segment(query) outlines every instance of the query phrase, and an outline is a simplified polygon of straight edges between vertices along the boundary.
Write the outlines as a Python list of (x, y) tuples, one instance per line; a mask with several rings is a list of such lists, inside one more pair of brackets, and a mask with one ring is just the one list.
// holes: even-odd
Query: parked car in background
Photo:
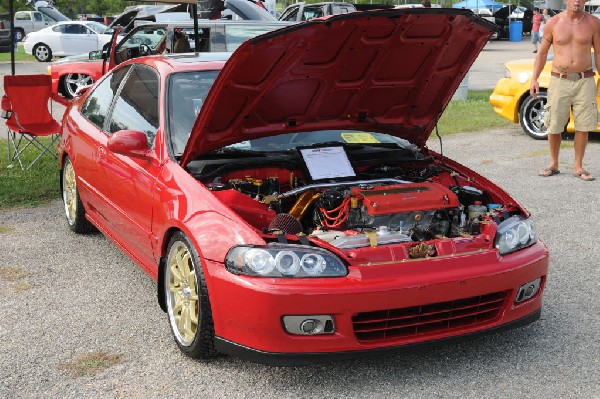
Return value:
[[(185, 13), (191, 15), (187, 4), (151, 5), (144, 4), (131, 6), (126, 7), (123, 12), (115, 17), (109, 26), (109, 32), (112, 32), (115, 27), (120, 26), (122, 34), (126, 34), (143, 20), (150, 22), (169, 21), (181, 20), (181, 18), (171, 18), (170, 15)], [(263, 8), (259, 6), (252, 1), (246, 0), (224, 0), (223, 5), (223, 10), (219, 10), (223, 18), (235, 20), (251, 20), (274, 21), (275, 19), (272, 15)], [(208, 13), (213, 11), (209, 11), (198, 10), (198, 15), (200, 20), (210, 19)]]
[[(496, 24), (499, 28), (498, 35), (498, 39), (509, 39), (510, 22), (517, 21), (522, 21), (522, 34), (530, 34), (533, 25), (532, 21), (533, 17), (533, 5), (530, 3), (524, 3), (526, 7), (522, 6), (508, 5), (500, 9), (493, 14)], [(548, 9), (548, 15), (553, 16), (560, 12), (561, 10)]]
[(229, 59), (221, 53), (172, 54), (137, 58), (120, 64), (69, 105), (64, 115), (58, 153), (66, 223), (74, 233), (86, 233), (95, 226), (156, 281), (157, 297), (178, 348), (189, 357), (207, 359), (221, 352), (272, 365), (303, 364), (369, 355), (376, 356), (425, 344), (463, 339), (526, 325), (540, 318), (549, 257), (546, 247), (536, 236), (528, 211), (502, 188), (455, 161), (428, 148), (427, 141), (457, 87), (493, 32), (494, 26), (465, 10), (390, 9), (340, 15), (284, 28), (244, 42)]
[(12, 39), (10, 29), (11, 24), (10, 19), (10, 15), (7, 13), (0, 13), (0, 52), (10, 52)]
[(93, 51), (101, 50), (105, 44), (111, 40), (111, 35), (105, 34), (108, 26), (94, 21), (68, 21), (66, 22), (61, 22), (36, 32), (29, 33), (26, 37), (24, 43), (24, 49), (27, 54), (32, 54), (39, 62), (48, 62), (54, 57), (61, 57), (85, 53)]
[(303, 2), (292, 4), (285, 9), (279, 18), (282, 21), (294, 21), (298, 22), (326, 16), (348, 13), (357, 11), (356, 7), (353, 4), (341, 2), (332, 2), (312, 3), (310, 4)]
[[(490, 97), (490, 103), (496, 113), (514, 123), (520, 123), (525, 133), (535, 139), (546, 139), (547, 135), (544, 120), (546, 111), (545, 107), (547, 100), (547, 90), (549, 86), (552, 68), (552, 57), (548, 59), (538, 79), (540, 91), (536, 99), (529, 94), (530, 82), (533, 71), (534, 59), (509, 61), (505, 65), (505, 74), (497, 83)], [(567, 125), (567, 132), (574, 132), (574, 126), (572, 118)], [(596, 83), (600, 75), (595, 75)], [(600, 132), (600, 123), (596, 130)]]
[[(109, 65), (117, 65), (124, 61), (143, 55), (155, 54), (162, 51), (173, 52), (182, 51), (174, 46), (181, 36), (179, 32), (184, 32), (188, 43), (187, 51), (195, 51), (195, 41), (192, 21), (174, 21), (176, 22), (146, 23), (136, 27), (117, 43), (113, 57), (108, 49), (76, 57), (70, 57), (51, 63), (47, 69), (52, 79), (52, 93), (63, 95), (66, 99), (71, 99), (80, 88), (91, 84), (100, 78), (106, 71)], [(258, 35), (290, 25), (288, 22), (274, 21), (240, 21), (218, 20), (199, 20), (200, 47), (198, 52), (230, 52), (235, 50), (242, 42)]]
[(15, 23), (15, 35), (18, 41), (21, 41), (28, 34), (42, 29), (62, 21), (70, 21), (70, 19), (61, 13), (55, 8), (49, 5), (44, 1), (39, 1), (34, 4), (36, 11), (19, 11), (15, 12), (14, 25)]

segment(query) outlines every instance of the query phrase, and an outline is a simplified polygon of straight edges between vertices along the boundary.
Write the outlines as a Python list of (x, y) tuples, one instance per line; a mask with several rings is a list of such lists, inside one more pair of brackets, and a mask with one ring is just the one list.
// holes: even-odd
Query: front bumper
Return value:
[(519, 123), (519, 109), (521, 100), (524, 95), (528, 93), (529, 88), (518, 82), (513, 79), (506, 78), (502, 78), (497, 83), (490, 97), (489, 101), (496, 113), (514, 123)]
[(219, 352), (257, 363), (275, 366), (300, 366), (354, 359), (365, 357), (375, 357), (386, 356), (423, 348), (449, 344), (509, 330), (525, 326), (538, 320), (541, 315), (541, 308), (522, 318), (506, 324), (473, 333), (431, 341), (384, 348), (328, 353), (271, 353), (243, 346), (219, 337), (215, 337), (215, 347)]
[[(324, 279), (271, 279), (232, 275), (217, 263), (207, 262), (208, 284), (215, 329), (216, 344), (222, 352), (234, 354), (245, 353), (250, 359), (271, 364), (312, 362), (320, 357), (332, 359), (360, 356), (368, 352), (376, 354), (417, 345), (479, 334), (525, 324), (537, 319), (542, 305), (542, 297), (548, 265), (548, 253), (543, 243), (539, 242), (533, 246), (500, 258), (494, 250), (465, 255), (369, 266), (351, 267), (348, 277)], [(489, 317), (467, 323), (448, 315), (448, 324), (438, 328), (445, 320), (437, 318), (433, 324), (423, 324), (419, 319), (428, 317), (431, 308), (486, 297), (491, 295), (500, 295), (495, 312)], [(417, 315), (415, 332), (394, 331), (388, 336), (360, 332), (363, 314), (371, 318), (379, 312), (394, 314), (425, 308), (425, 313)], [(330, 315), (334, 319), (335, 333), (320, 335), (293, 335), (285, 330), (282, 318), (290, 315)], [(542, 277), (541, 288), (537, 294), (525, 302), (514, 303), (518, 286)], [(395, 316), (385, 316), (381, 323), (395, 323)], [(376, 330), (378, 326), (376, 320), (367, 327)], [(458, 308), (449, 310), (445, 307), (442, 312), (455, 312)]]

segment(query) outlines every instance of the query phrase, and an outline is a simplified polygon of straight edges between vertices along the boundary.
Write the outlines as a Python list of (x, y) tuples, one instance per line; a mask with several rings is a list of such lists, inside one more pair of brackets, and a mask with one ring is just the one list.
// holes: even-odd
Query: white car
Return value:
[(33, 55), (39, 62), (47, 62), (51, 60), (53, 56), (68, 56), (81, 54), (102, 49), (103, 45), (111, 40), (111, 35), (104, 34), (107, 28), (104, 24), (92, 21), (65, 21), (29, 34), (25, 37), (24, 46), (25, 53)]

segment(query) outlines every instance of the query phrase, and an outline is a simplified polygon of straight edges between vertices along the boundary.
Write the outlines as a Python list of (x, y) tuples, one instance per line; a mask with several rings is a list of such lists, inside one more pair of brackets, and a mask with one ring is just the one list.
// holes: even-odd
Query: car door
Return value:
[(98, 38), (97, 34), (82, 24), (63, 24), (63, 30), (60, 39), (63, 55), (74, 55), (88, 53), (99, 49)]
[[(142, 158), (131, 157), (111, 152), (104, 145), (99, 149), (98, 168), (104, 176), (98, 182), (97, 190), (106, 200), (105, 217), (112, 236), (132, 255), (145, 265), (155, 264), (152, 253), (151, 232), (153, 192), (161, 165), (157, 159), (151, 156)], [(135, 65), (130, 70), (113, 102), (112, 111), (105, 127), (109, 136), (119, 130), (135, 130), (145, 132), (149, 145), (152, 146), (159, 126), (159, 76), (157, 71), (145, 65)]]
[(109, 210), (109, 200), (100, 190), (99, 186), (104, 176), (98, 165), (101, 156), (105, 150), (109, 136), (104, 130), (113, 100), (130, 67), (125, 67), (117, 70), (108, 76), (89, 94), (81, 108), (81, 120), (72, 122), (79, 128), (71, 130), (68, 145), (71, 149), (72, 160), (78, 180), (78, 186), (81, 198), (88, 213), (104, 228)]
[(37, 12), (33, 12), (33, 30), (36, 31), (42, 29), (51, 25), (44, 17), (42, 13), (35, 11)]
[(284, 21), (297, 21), (299, 17), (299, 6), (295, 5), (291, 5), (285, 10), (279, 19), (279, 20)]

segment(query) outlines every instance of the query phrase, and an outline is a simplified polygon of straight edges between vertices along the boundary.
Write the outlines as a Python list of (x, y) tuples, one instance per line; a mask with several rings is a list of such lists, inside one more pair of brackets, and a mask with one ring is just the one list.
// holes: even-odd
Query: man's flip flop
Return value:
[(549, 168), (550, 167), (542, 169), (539, 173), (539, 176), (545, 177), (549, 177), (560, 173), (561, 172), (557, 169)]
[(578, 173), (574, 173), (574, 176), (584, 181), (594, 181), (595, 179), (590, 173), (584, 170)]

